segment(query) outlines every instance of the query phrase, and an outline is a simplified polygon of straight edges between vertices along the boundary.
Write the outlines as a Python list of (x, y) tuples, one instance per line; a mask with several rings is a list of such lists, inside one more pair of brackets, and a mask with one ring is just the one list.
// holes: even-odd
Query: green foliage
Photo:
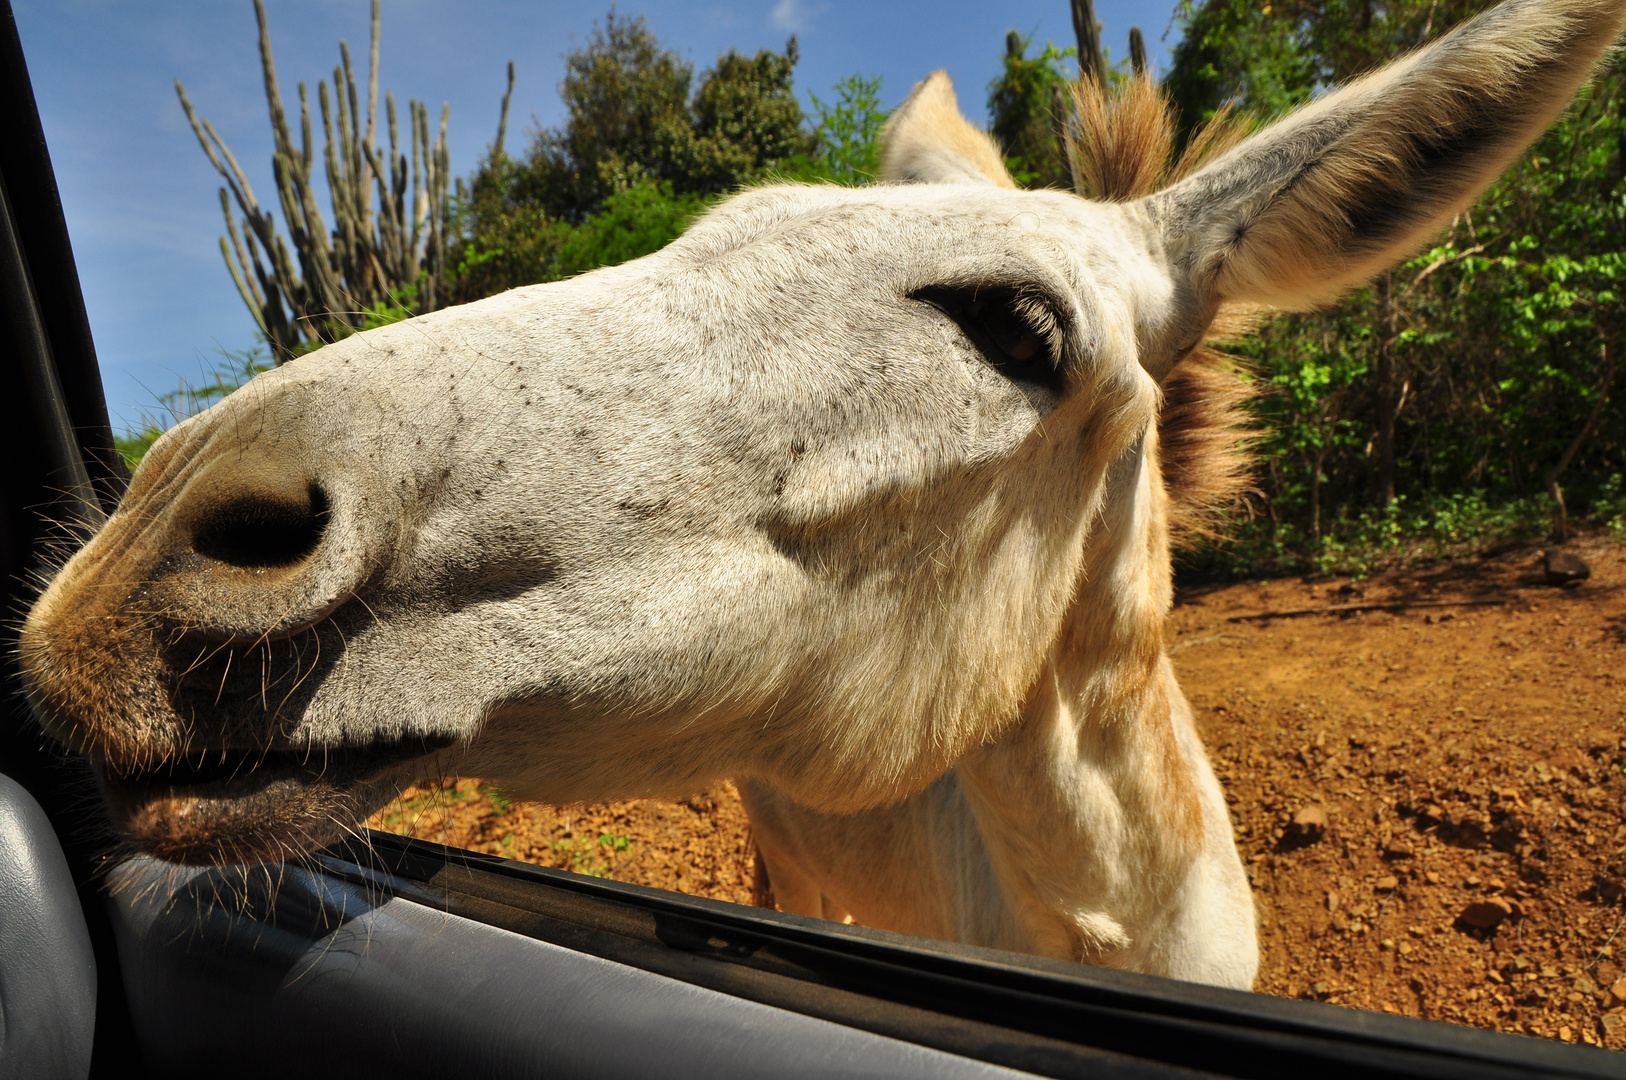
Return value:
[(814, 149), (814, 138), (803, 130), (804, 114), (793, 93), (791, 81), (798, 54), (796, 39), (791, 37), (783, 55), (764, 50), (749, 59), (731, 51), (720, 57), (715, 68), (704, 76), (693, 105), (692, 137), (681, 147), (677, 176), (668, 178), (677, 192), (713, 195), (725, 193)]
[[(1621, 189), (1626, 123), (1626, 78), (1617, 59), (1540, 141), (1428, 251), (1399, 268), (1376, 286), (1321, 311), (1268, 318), (1253, 338), (1237, 347), (1252, 363), (1264, 393), (1256, 403), (1262, 460), (1253, 515), (1238, 522), (1235, 542), (1195, 553), (1195, 566), (1233, 572), (1278, 568), (1355, 570), (1388, 558), (1539, 536), (1552, 518), (1544, 480), (1575, 446), (1562, 486), (1571, 510), (1608, 524), (1619, 517), (1617, 476), (1626, 472), (1626, 414), (1618, 384), (1608, 392), (1606, 355), (1618, 356), (1622, 322), (1619, 300), (1626, 271), (1626, 195)], [(1431, 38), (1489, 4), (1480, 0), (1245, 4), (1231, 0), (1191, 1), (1179, 10), (1183, 37), (1167, 84), (1190, 113), (1200, 118), (1229, 99), (1261, 112), (1274, 112)], [(1393, 503), (1380, 499), (1378, 354), (1386, 339), (1394, 370)]]
[[(1181, 558), (1183, 570), (1206, 576), (1247, 577), (1283, 572), (1362, 576), (1404, 560), (1435, 560), (1497, 547), (1508, 543), (1540, 540), (1550, 525), (1550, 507), (1546, 498), (1491, 499), (1483, 489), (1413, 499), (1402, 495), (1383, 508), (1340, 505), (1328, 517), (1319, 538), (1310, 537), (1298, 522), (1288, 519), (1275, 526), (1257, 519), (1234, 521), (1232, 533), (1223, 541), (1206, 543)], [(1626, 531), (1616, 527), (1616, 540), (1626, 542)]]
[(601, 212), (586, 219), (579, 225), (564, 231), (553, 270), (560, 277), (582, 273), (599, 267), (617, 265), (656, 251), (680, 235), (710, 202), (697, 194), (675, 195), (669, 183), (644, 182), (610, 196)]
[(834, 88), (834, 100), (829, 104), (815, 95), (809, 95), (817, 119), (815, 134), (818, 144), (810, 175), (848, 186), (855, 186), (873, 181), (879, 172), (879, 136), (890, 114), (880, 106), (880, 77), (868, 78), (855, 74), (839, 81)]
[(561, 93), (568, 117), (563, 128), (538, 133), (528, 160), (520, 165), (513, 180), (521, 187), (521, 200), (538, 202), (553, 217), (576, 221), (599, 209), (607, 196), (649, 178), (667, 178), (691, 125), (690, 100), (693, 68), (673, 51), (662, 49), (642, 18), (620, 19), (612, 10), (601, 29), (596, 27), (584, 47), (568, 55)]
[(791, 86), (798, 50), (793, 37), (782, 54), (764, 50), (749, 58), (730, 50), (694, 84), (693, 68), (673, 51), (663, 48), (641, 18), (625, 19), (612, 12), (581, 49), (570, 54), (561, 93), (568, 115), (562, 127), (538, 132), (523, 160), (510, 159), (498, 147), (459, 194), (451, 215), (461, 236), (456, 295), (466, 301), (521, 285), (553, 280), (649, 253), (672, 239), (713, 199), (761, 176), (806, 168), (817, 150)]
[(1069, 183), (1057, 137), (1057, 118), (1069, 77), (1063, 62), (1076, 56), (1076, 49), (1058, 49), (1049, 42), (1036, 58), (1026, 56), (1031, 40), (1013, 30), (1008, 33), (1000, 74), (988, 85), (988, 102), (992, 133), (1007, 160), (1007, 166), (1017, 183), (1029, 187), (1069, 187)]
[(1223, 104), (1231, 103), (1262, 118), (1271, 118), (1307, 102), (1317, 90), (1347, 81), (1428, 40), (1492, 4), (1494, 0), (1307, 0), (1282, 0), (1260, 4), (1257, 0), (1181, 0), (1174, 20), (1181, 33), (1164, 86), (1176, 106), (1184, 133), (1212, 117)]
[(1626, 543), (1626, 476), (1617, 472), (1602, 484), (1594, 504), (1594, 514), (1606, 526), (1615, 542)]
[(1188, 132), (1209, 119), (1224, 105), (1231, 102), (1258, 116), (1271, 118), (1306, 101), (1320, 79), (1313, 57), (1304, 50), (1290, 5), (1260, 4), (1253, 0), (1182, 0), (1174, 17), (1182, 35), (1172, 52), (1172, 65), (1163, 85), (1177, 110), (1182, 130)]
[(790, 85), (799, 50), (793, 36), (782, 54), (764, 50), (749, 58), (731, 51), (721, 56), (692, 95), (693, 68), (673, 51), (662, 48), (642, 18), (624, 19), (611, 12), (601, 29), (596, 27), (584, 47), (569, 55), (561, 93), (568, 115), (563, 127), (539, 132), (525, 161), (487, 163), (492, 176), (475, 178), (476, 199), (485, 185), (511, 203), (541, 208), (549, 218), (574, 223), (600, 211), (611, 196), (645, 183), (667, 184), (679, 195), (722, 193), (812, 150), (812, 139), (803, 129), (803, 114)]
[(615, 834), (600, 834), (595, 841), (582, 837), (554, 842), (552, 847), (566, 856), (570, 871), (602, 878), (611, 878), (612, 860), (617, 853), (628, 850), (632, 841), (629, 837)]

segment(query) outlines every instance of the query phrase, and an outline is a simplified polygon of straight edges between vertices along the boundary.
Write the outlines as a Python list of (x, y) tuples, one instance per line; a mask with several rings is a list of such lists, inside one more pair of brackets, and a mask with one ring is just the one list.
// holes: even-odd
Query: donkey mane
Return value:
[[(1256, 434), (1245, 405), (1256, 394), (1245, 363), (1218, 346), (1247, 335), (1255, 323), (1254, 311), (1240, 307), (1223, 308), (1202, 343), (1178, 364), (1164, 382), (1159, 420), (1159, 461), (1168, 498), (1168, 520), (1173, 548), (1188, 548), (1201, 539), (1223, 536), (1225, 512), (1239, 505), (1249, 488)], [(1062, 123), (1063, 152), (1076, 195), (1104, 202), (1130, 202), (1153, 194), (1181, 180), (1231, 149), (1255, 128), (1251, 119), (1226, 107), (1192, 130), (1183, 148), (1177, 147), (1177, 118), (1171, 100), (1147, 73), (1106, 88), (1093, 79), (1080, 79), (1071, 86), (1071, 110)]]

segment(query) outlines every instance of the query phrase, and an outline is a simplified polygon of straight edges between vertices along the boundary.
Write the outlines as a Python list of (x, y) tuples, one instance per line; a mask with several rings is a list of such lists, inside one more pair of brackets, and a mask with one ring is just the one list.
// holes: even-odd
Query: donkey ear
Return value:
[(916, 85), (907, 101), (889, 119), (883, 131), (880, 178), (887, 182), (976, 183), (1015, 188), (993, 139), (970, 124), (960, 113), (952, 83), (945, 71), (938, 70)]
[(1223, 303), (1238, 302), (1301, 309), (1331, 298), (1409, 255), (1473, 201), (1555, 117), (1585, 81), (1626, 20), (1626, 0), (1510, 0), (1423, 49), (1346, 87), (1251, 137), (1199, 172), (1142, 203), (1161, 233), (1184, 309), (1168, 331), (1165, 353), (1176, 358)]

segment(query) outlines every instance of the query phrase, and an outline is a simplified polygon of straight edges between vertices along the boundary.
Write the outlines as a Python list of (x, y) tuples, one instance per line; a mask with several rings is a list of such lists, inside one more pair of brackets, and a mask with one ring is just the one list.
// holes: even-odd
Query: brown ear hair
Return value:
[(880, 178), (887, 182), (976, 183), (1012, 188), (1016, 186), (1005, 168), (998, 148), (989, 136), (972, 125), (961, 114), (950, 78), (940, 69), (915, 86), (908, 100), (896, 110), (883, 129)]

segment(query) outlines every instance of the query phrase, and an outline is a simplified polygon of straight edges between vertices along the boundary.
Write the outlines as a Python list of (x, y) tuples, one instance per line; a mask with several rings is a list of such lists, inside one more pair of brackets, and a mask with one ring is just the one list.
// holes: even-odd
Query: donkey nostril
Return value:
[(256, 568), (287, 566), (301, 561), (315, 549), (327, 524), (329, 509), (325, 494), (313, 485), (304, 504), (249, 497), (227, 503), (210, 515), (195, 531), (192, 548), (200, 555), (229, 565)]

